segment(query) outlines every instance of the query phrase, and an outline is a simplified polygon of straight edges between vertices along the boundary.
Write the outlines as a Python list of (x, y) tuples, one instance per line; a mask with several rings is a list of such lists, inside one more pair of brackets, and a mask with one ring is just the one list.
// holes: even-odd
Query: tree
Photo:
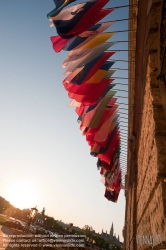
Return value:
[(91, 227), (92, 226), (87, 225), (85, 225), (82, 229), (85, 231), (90, 231), (91, 232), (95, 230)]
[(45, 207), (44, 207), (41, 213), (43, 217), (45, 214)]
[(115, 250), (121, 250), (121, 248), (119, 246), (115, 245), (114, 245), (112, 249)]
[(105, 249), (109, 250), (107, 249), (109, 249), (109, 243), (107, 241), (105, 244)]

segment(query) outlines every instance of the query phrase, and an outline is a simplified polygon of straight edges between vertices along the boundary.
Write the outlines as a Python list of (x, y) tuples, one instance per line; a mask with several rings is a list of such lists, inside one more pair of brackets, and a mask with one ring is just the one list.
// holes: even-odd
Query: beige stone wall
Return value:
[[(161, 6), (162, 0), (154, 0), (147, 6), (144, 0), (139, 0), (139, 6), (147, 8), (147, 16), (145, 21), (146, 31), (142, 48), (144, 52), (142, 58), (139, 58), (139, 51), (136, 52), (135, 66), (140, 66), (141, 74), (137, 67), (135, 70), (135, 82), (132, 80), (129, 81), (129, 109), (130, 113), (129, 118), (129, 137), (134, 136), (129, 145), (128, 160), (128, 166), (126, 182), (129, 189), (126, 195), (126, 212), (124, 234), (126, 250), (137, 250), (152, 249), (150, 242), (146, 244), (137, 244), (137, 236), (140, 235), (145, 237), (149, 235), (161, 235), (160, 240), (165, 246), (160, 244), (153, 249), (166, 249), (166, 184), (163, 179), (166, 178), (166, 120), (159, 86), (160, 82), (156, 79), (160, 71), (159, 52), (160, 23), (161, 17)], [(133, 78), (132, 69), (129, 73), (129, 77)], [(134, 28), (131, 20), (130, 25), (130, 29)], [(133, 106), (133, 102), (139, 101), (139, 108), (136, 102)], [(130, 62), (129, 69), (134, 67)], [(136, 84), (140, 84), (141, 88), (137, 88)], [(137, 42), (142, 42), (137, 36)], [(129, 52), (129, 59), (133, 56)], [(151, 6), (149, 13), (148, 11), (150, 4)], [(137, 43), (135, 47), (140, 48)], [(133, 4), (132, 0), (129, 4)], [(136, 99), (136, 95), (140, 97)], [(128, 37), (131, 39), (132, 35)], [(131, 18), (131, 10), (130, 15)]]
[[(165, 158), (164, 147), (166, 150), (166, 136), (160, 133), (166, 128), (166, 124), (164, 118), (164, 111), (162, 106), (160, 93), (158, 87), (154, 87), (153, 82), (154, 79), (151, 75), (151, 60), (153, 59), (152, 64), (156, 63), (153, 57), (149, 55), (149, 60), (148, 62), (146, 83), (144, 95), (144, 100), (142, 117), (142, 121), (137, 161), (138, 165), (137, 171), (137, 194), (135, 198), (137, 205), (137, 235), (164, 235), (162, 239), (166, 241), (166, 218), (164, 214), (164, 208), (165, 204), (162, 195), (162, 193), (166, 191), (164, 188), (165, 183), (163, 182), (163, 178), (160, 178), (164, 170), (163, 166), (166, 162), (164, 158)], [(147, 244), (143, 245), (139, 244), (137, 249), (147, 249)], [(163, 165), (160, 165), (161, 160)], [(162, 155), (159, 153), (162, 152)]]

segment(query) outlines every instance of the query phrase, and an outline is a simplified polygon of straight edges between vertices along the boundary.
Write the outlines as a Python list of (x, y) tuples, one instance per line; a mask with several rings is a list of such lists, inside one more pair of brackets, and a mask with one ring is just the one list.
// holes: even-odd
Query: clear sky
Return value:
[[(109, 231), (113, 221), (115, 231), (122, 241), (122, 229), (124, 224), (125, 204), (124, 192), (122, 189), (117, 203), (110, 202), (104, 197), (105, 187), (100, 181), (101, 177), (96, 165), (97, 159), (89, 155), (90, 149), (81, 133), (74, 108), (68, 107), (70, 100), (62, 84), (62, 76), (63, 70), (61, 65), (68, 53), (64, 52), (56, 54), (52, 48), (50, 36), (56, 35), (56, 29), (49, 27), (50, 23), (45, 15), (55, 7), (52, 0), (6, 0), (0, 2), (0, 30), (1, 34), (0, 45), (0, 53), (1, 57), (0, 64), (1, 71), (0, 78), (0, 173), (0, 195), (22, 209), (25, 205), (29, 207), (36, 206), (40, 210), (46, 206), (46, 214), (67, 223), (72, 222), (76, 226), (82, 227), (86, 224), (91, 225), (98, 233), (103, 229)], [(126, 7), (110, 14), (104, 21), (128, 18), (128, 11)], [(128, 29), (127, 21), (114, 23), (108, 31)], [(128, 40), (128, 33), (118, 33), (112, 37), (110, 41)], [(106, 7), (128, 4), (128, 0), (112, 0)], [(112, 57), (127, 60), (127, 53), (118, 52)], [(127, 43), (116, 44), (112, 49), (127, 49)], [(127, 77), (127, 71), (117, 71), (113, 76)], [(127, 63), (115, 63), (114, 67), (128, 68)], [(117, 80), (115, 82), (127, 83), (127, 80)], [(128, 96), (124, 92), (118, 92), (118, 95)], [(128, 102), (123, 97), (119, 102)], [(29, 196), (33, 189), (33, 200)], [(121, 148), (125, 158), (125, 148)], [(23, 203), (22, 192), (26, 198)], [(123, 131), (122, 137), (127, 138)], [(125, 89), (125, 87), (119, 86), (118, 88)]]

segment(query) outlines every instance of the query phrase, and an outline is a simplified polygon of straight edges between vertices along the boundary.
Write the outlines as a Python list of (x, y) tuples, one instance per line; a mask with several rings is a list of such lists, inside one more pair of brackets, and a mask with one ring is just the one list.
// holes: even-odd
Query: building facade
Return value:
[(166, 0), (130, 0), (129, 20), (129, 30), (133, 30), (129, 34), (129, 125), (128, 148), (128, 164), (125, 182), (129, 190), (125, 192), (126, 200), (126, 205), (125, 224), (123, 232), (125, 249), (130, 250), (158, 249), (166, 249), (166, 155)]
[(103, 229), (100, 235), (100, 237), (102, 237), (105, 241), (109, 243), (110, 247), (111, 250), (113, 245), (118, 246), (122, 246), (122, 242), (121, 244), (119, 237), (119, 235), (117, 238), (115, 233), (114, 235), (114, 231), (113, 222), (109, 233), (106, 232), (108, 231), (104, 232)]

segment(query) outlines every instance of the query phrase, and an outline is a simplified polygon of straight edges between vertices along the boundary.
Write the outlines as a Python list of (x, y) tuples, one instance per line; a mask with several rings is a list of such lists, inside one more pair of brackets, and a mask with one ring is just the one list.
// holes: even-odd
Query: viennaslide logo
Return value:
[(137, 244), (144, 245), (151, 245), (152, 247), (153, 250), (153, 247), (159, 245), (164, 245), (162, 244), (164, 237), (163, 233), (162, 235), (159, 235), (155, 233), (152, 234), (148, 235), (146, 235), (140, 234), (136, 236), (136, 238)]

